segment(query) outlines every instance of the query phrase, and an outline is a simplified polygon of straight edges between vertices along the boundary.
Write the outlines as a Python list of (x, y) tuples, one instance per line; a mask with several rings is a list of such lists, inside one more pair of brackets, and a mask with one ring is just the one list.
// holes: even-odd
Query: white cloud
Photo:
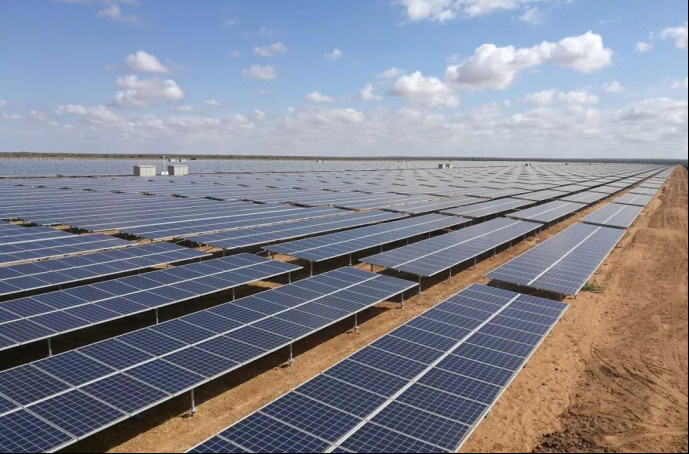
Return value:
[(377, 78), (388, 79), (396, 78), (406, 73), (406, 70), (398, 68), (393, 66), (383, 71), (376, 76)]
[(277, 79), (277, 71), (273, 66), (269, 65), (263, 66), (258, 65), (254, 65), (249, 68), (242, 70), (242, 74), (246, 77), (254, 79), (263, 80), (272, 80)]
[(683, 79), (677, 79), (672, 81), (670, 85), (672, 89), (678, 90), (682, 89), (687, 90), (688, 86), (688, 78), (686, 77)]
[[(420, 110), (413, 107), (393, 109), (378, 106), (367, 111), (325, 108), (314, 104), (292, 109), (284, 115), (268, 116), (259, 121), (253, 113), (211, 116), (186, 115), (175, 113), (164, 115), (129, 110), (116, 112), (125, 117), (119, 117), (102, 106), (93, 110), (95, 116), (86, 118), (90, 108), (81, 105), (77, 110), (82, 113), (56, 115), (48, 120), (58, 121), (60, 126), (47, 128), (44, 122), (32, 126), (31, 117), (19, 118), (21, 128), (14, 125), (0, 126), (0, 138), (5, 148), (86, 151), (96, 149), (102, 152), (129, 151), (165, 154), (188, 153), (190, 149), (198, 153), (337, 155), (379, 156), (388, 155), (423, 156), (432, 150), (434, 155), (456, 156), (459, 146), (463, 154), (474, 156), (527, 157), (551, 157), (554, 149), (559, 157), (600, 158), (686, 158), (687, 140), (687, 99), (651, 98), (616, 108), (562, 104), (521, 109), (501, 103), (491, 103), (467, 110), (446, 112)], [(110, 120), (99, 125), (98, 114)], [(293, 145), (286, 152), (285, 143)]]
[(251, 117), (256, 120), (262, 120), (265, 118), (265, 114), (263, 111), (256, 109), (251, 113)]
[(391, 92), (394, 95), (408, 99), (413, 106), (424, 108), (433, 108), (440, 107), (447, 108), (459, 106), (459, 101), (455, 94), (453, 89), (444, 83), (440, 79), (431, 76), (427, 77), (422, 75), (419, 70), (408, 75), (404, 75), (397, 79), (393, 85)]
[(0, 99), (0, 108), (4, 108), (7, 104), (7, 103), (4, 99)]
[(138, 72), (167, 73), (169, 72), (168, 68), (164, 65), (153, 55), (139, 49), (135, 54), (131, 54), (125, 58), (125, 64), (126, 68), (132, 71)]
[(124, 22), (134, 24), (138, 24), (142, 23), (142, 19), (138, 16), (125, 14), (117, 3), (112, 3), (106, 8), (96, 13), (96, 16), (100, 18), (106, 18), (118, 22)]
[(367, 84), (360, 90), (359, 95), (360, 99), (364, 101), (381, 100), (382, 96), (374, 92), (374, 86), (370, 83)]
[(671, 27), (665, 29), (661, 31), (661, 36), (663, 40), (670, 39), (674, 40), (675, 46), (679, 49), (687, 49), (688, 45), (688, 27), (686, 21), (683, 26)]
[(220, 106), (223, 104), (219, 101), (215, 99), (207, 99), (202, 102), (206, 105), (215, 107)]
[(114, 97), (114, 104), (125, 107), (147, 107), (152, 100), (180, 100), (184, 98), (184, 93), (174, 80), (168, 79), (140, 79), (136, 74), (117, 78), (115, 84), (119, 90)]
[(650, 43), (641, 41), (636, 43), (635, 47), (635, 51), (639, 53), (644, 53), (650, 51), (653, 47), (654, 46)]
[(241, 56), (241, 52), (238, 50), (233, 50), (228, 54), (229, 58), (235, 59), (233, 58), (238, 58)]
[(324, 58), (331, 60), (336, 60), (340, 59), (343, 55), (343, 53), (340, 49), (336, 48), (332, 51), (332, 52), (324, 54)]
[(68, 115), (76, 115), (80, 117), (82, 121), (99, 125), (105, 125), (122, 124), (125, 122), (124, 118), (110, 110), (106, 106), (100, 105), (92, 106), (88, 106), (68, 104), (69, 105), (59, 105), (54, 109), (54, 113), (59, 116)]
[(548, 63), (563, 67), (569, 68), (582, 73), (591, 73), (611, 64), (612, 50), (605, 48), (601, 36), (590, 32), (584, 34), (565, 38), (556, 43), (545, 41), (535, 46), (528, 48), (516, 48), (512, 46), (498, 47), (493, 44), (483, 44), (476, 49), (471, 57), (456, 65), (449, 65), (446, 70), (446, 79), (450, 82), (477, 89), (487, 88), (498, 89), (505, 89), (511, 85), (517, 73), (522, 70)]
[(615, 81), (617, 80), (610, 82), (603, 85), (603, 89), (606, 93), (613, 94), (622, 94), (626, 92), (624, 86), (617, 81)]
[(231, 27), (235, 26), (239, 24), (239, 20), (237, 19), (226, 19), (224, 20), (223, 20), (222, 24), (227, 27)]
[(307, 94), (305, 98), (310, 101), (315, 102), (321, 103), (328, 102), (333, 102), (334, 100), (332, 97), (325, 95), (322, 94), (317, 91), (314, 91), (308, 94)]
[(253, 52), (257, 55), (263, 57), (270, 57), (278, 55), (283, 53), (287, 51), (287, 47), (281, 42), (276, 42), (266, 46), (253, 46)]
[(588, 105), (597, 104), (600, 100), (597, 96), (582, 90), (578, 90), (565, 92), (553, 89), (545, 90), (527, 95), (524, 99), (527, 103), (538, 106), (546, 106), (558, 103), (572, 105)]
[(536, 25), (543, 23), (543, 13), (538, 7), (534, 6), (527, 9), (518, 17), (518, 21), (526, 22), (531, 24)]
[(517, 10), (525, 10), (518, 19), (526, 22), (539, 23), (542, 14), (538, 8), (532, 5), (533, 0), (398, 0), (398, 3), (404, 7), (407, 19), (411, 21), (429, 20), (442, 23), (459, 17), (470, 18), (481, 16), (500, 11)]

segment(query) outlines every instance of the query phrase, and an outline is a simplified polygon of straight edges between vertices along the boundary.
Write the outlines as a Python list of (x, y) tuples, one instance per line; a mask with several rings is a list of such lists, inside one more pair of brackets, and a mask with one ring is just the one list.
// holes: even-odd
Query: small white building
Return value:
[(184, 176), (188, 175), (188, 166), (186, 165), (172, 164), (174, 165), (168, 165), (168, 174), (171, 176)]
[(153, 165), (135, 165), (133, 169), (134, 176), (145, 177), (151, 177), (156, 176), (156, 167)]

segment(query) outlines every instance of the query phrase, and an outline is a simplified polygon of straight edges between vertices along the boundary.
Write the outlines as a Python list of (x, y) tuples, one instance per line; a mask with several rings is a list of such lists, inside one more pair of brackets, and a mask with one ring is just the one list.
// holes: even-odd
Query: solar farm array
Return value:
[[(670, 175), (671, 168), (638, 164), (467, 162), (443, 170), (428, 162), (247, 162), (198, 164), (199, 173), (184, 177), (0, 178), (0, 350), (12, 353), (26, 345), (47, 341), (47, 358), (0, 371), (0, 448), (4, 451), (55, 451), (183, 393), (201, 385), (279, 349), (290, 348), (297, 341), (349, 317), (357, 327), (357, 313), (385, 300), (402, 302), (412, 289), (421, 292), (421, 281), (483, 259), (594, 204), (608, 202), (566, 229), (487, 274), (494, 286), (472, 285), (195, 448), (199, 452), (331, 451), (342, 452), (453, 452), (463, 443), (564, 312), (566, 304), (497, 288), (505, 285), (549, 292), (557, 299), (578, 292)], [(151, 326), (52, 355), (52, 347), (59, 337), (147, 312), (157, 315)], [(289, 283), (234, 301), (234, 290), (252, 282), (286, 276)], [(75, 162), (72, 175), (100, 168), (104, 174), (120, 174), (117, 166), (103, 170), (108, 162)], [(158, 310), (182, 304), (190, 313), (158, 324)], [(371, 265), (371, 272), (335, 264), (337, 258)], [(202, 311), (193, 306), (208, 295), (222, 302)], [(301, 265), (309, 265), (311, 277), (292, 282)], [(401, 272), (397, 278), (373, 271), (373, 265)], [(294, 258), (292, 263), (270, 259), (273, 253)], [(12, 166), (4, 174), (23, 175), (22, 167)], [(318, 262), (321, 273), (313, 277), (313, 264)]]

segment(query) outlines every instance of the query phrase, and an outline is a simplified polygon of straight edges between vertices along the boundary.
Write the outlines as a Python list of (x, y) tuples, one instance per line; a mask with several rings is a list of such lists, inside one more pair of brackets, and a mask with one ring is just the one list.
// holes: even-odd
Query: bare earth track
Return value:
[[(687, 172), (679, 166), (592, 279), (603, 288), (603, 293), (582, 293), (575, 299), (569, 299), (570, 309), (463, 448), (462, 452), (544, 452), (687, 451)], [(301, 383), (428, 308), (474, 282), (486, 282), (482, 275), (575, 222), (595, 208), (590, 208), (522, 244), (478, 264), (477, 270), (465, 269), (448, 283), (439, 283), (425, 290), (420, 301), (410, 298), (402, 311), (387, 302), (360, 315), (360, 333), (352, 333), (349, 320), (295, 344), (296, 361), (292, 367), (282, 367), (286, 354), (279, 352), (197, 389), (198, 413), (193, 418), (184, 415), (189, 403), (187, 397), (180, 397), (144, 413), (140, 420), (131, 419), (71, 447), (69, 452), (178, 452), (186, 450)]]

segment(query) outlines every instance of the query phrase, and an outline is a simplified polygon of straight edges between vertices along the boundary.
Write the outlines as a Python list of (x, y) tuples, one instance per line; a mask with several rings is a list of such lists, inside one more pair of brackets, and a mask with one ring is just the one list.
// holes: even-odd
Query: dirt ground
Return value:
[[(584, 293), (568, 301), (570, 309), (463, 448), (462, 452), (544, 452), (559, 451), (596, 452), (621, 451), (687, 451), (687, 172), (679, 167), (592, 279), (604, 288), (602, 294)], [(455, 275), (449, 283), (444, 281), (425, 288), (420, 299), (410, 295), (403, 309), (385, 302), (359, 316), (360, 331), (354, 334), (350, 320), (313, 335), (295, 345), (296, 362), (290, 367), (283, 366), (287, 353), (281, 351), (229, 374), (196, 390), (198, 411), (194, 417), (188, 417), (189, 399), (183, 395), (68, 448), (69, 452), (182, 452), (293, 388), (473, 282), (485, 283), (484, 274), (565, 228), (600, 206), (601, 202), (509, 250)]]

